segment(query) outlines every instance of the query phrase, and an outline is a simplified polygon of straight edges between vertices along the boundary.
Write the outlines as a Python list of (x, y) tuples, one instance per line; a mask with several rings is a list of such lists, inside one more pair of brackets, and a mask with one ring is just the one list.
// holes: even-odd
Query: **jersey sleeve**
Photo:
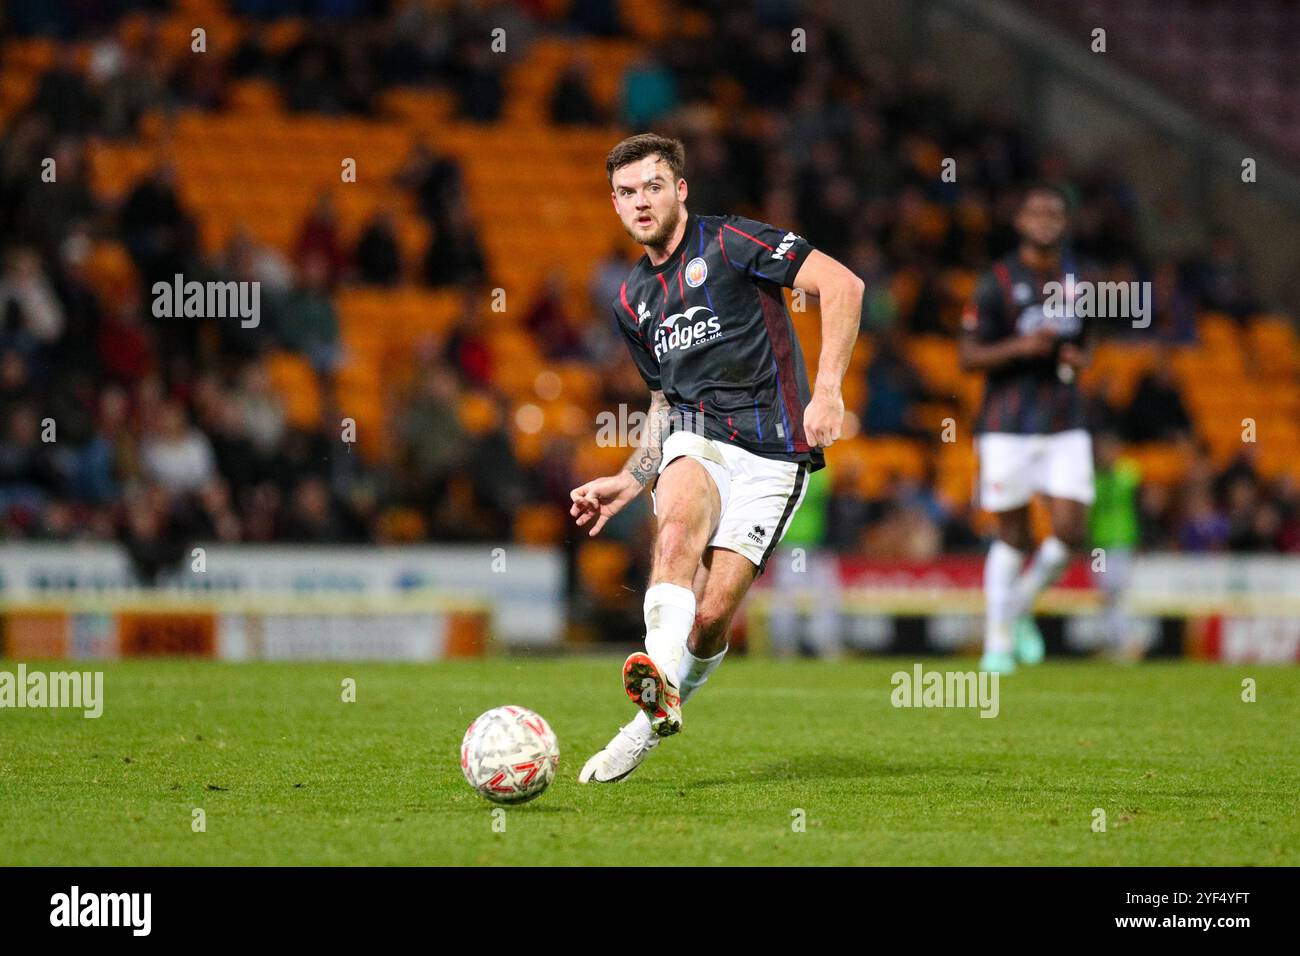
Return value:
[(792, 287), (800, 267), (814, 248), (806, 239), (792, 232), (767, 224), (737, 216), (722, 217), (719, 229), (719, 243), (724, 256), (731, 268), (746, 275), (778, 283), (786, 287)]
[(980, 276), (973, 298), (967, 303), (962, 316), (962, 328), (965, 333), (972, 334), (978, 342), (992, 342), (1007, 336), (1002, 289), (995, 276), (990, 272)]
[(613, 319), (624, 339), (632, 359), (644, 381), (652, 391), (662, 391), (659, 363), (651, 348), (640, 336), (637, 330), (629, 325), (630, 316), (623, 312), (621, 304), (616, 303), (613, 308)]

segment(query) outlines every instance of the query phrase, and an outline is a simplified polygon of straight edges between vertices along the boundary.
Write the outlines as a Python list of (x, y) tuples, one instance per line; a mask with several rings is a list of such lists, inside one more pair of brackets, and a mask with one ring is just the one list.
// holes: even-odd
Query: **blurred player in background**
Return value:
[[(1084, 323), (1070, 308), (1051, 307), (1051, 284), (1059, 283), (1071, 300), (1077, 269), (1064, 247), (1068, 223), (1066, 198), (1056, 187), (1035, 184), (1024, 192), (1015, 222), (1020, 246), (980, 277), (973, 301), (964, 313), (959, 358), (962, 368), (986, 373), (984, 399), (975, 426), (979, 466), (978, 492), (981, 506), (997, 516), (996, 536), (985, 563), (986, 632), (981, 670), (1011, 673), (1019, 662), (1034, 665), (1043, 659), (1043, 641), (1031, 614), (1036, 597), (1064, 571), (1072, 551), (1084, 543), (1088, 508), (1094, 497), (1092, 448), (1075, 374), (1087, 364)], [(1051, 521), (1051, 534), (1040, 543), (1026, 566), (1033, 544), (1029, 505), (1036, 493), (1043, 496)]]
[(825, 548), (826, 500), (831, 492), (826, 470), (809, 474), (804, 503), (793, 517), (784, 539), (770, 565), (773, 578), (766, 624), (772, 654), (778, 657), (797, 656), (806, 650), (823, 659), (835, 659), (843, 650), (838, 557)]
[(1102, 561), (1092, 560), (1094, 580), (1104, 596), (1104, 614), (1106, 646), (1111, 655), (1126, 661), (1139, 660), (1146, 654), (1148, 635), (1137, 633), (1123, 603), (1131, 576), (1133, 555), (1140, 542), (1140, 520), (1137, 498), (1141, 483), (1141, 472), (1135, 460), (1120, 457), (1120, 442), (1115, 434), (1103, 432), (1096, 435), (1096, 499), (1090, 515), (1090, 534), (1092, 546), (1102, 550)]
[[(681, 706), (724, 659), (728, 627), (736, 609), (784, 534), (805, 493), (807, 472), (824, 467), (823, 450), (840, 436), (844, 412), (841, 385), (858, 332), (864, 285), (853, 273), (790, 231), (735, 216), (702, 216), (686, 211), (685, 147), (674, 139), (643, 133), (617, 144), (606, 159), (613, 205), (629, 235), (646, 250), (612, 302), (614, 319), (652, 396), (641, 443), (618, 475), (595, 479), (571, 491), (571, 515), (593, 535), (650, 484), (657, 522), (650, 579), (644, 602), (647, 650), (630, 655), (622, 668), (625, 692), (642, 710), (580, 771), (580, 782), (615, 782), (629, 775), (662, 739), (682, 729)], [(822, 346), (814, 388), (810, 391), (802, 353), (780, 290), (794, 286), (821, 297)]]

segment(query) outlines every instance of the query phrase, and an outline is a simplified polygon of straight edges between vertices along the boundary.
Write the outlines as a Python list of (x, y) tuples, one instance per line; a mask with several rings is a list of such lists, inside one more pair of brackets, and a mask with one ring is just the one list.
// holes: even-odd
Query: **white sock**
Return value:
[(652, 731), (650, 719), (644, 710), (638, 710), (636, 715), (631, 722), (622, 728), (632, 734), (645, 737), (655, 736)]
[(1069, 561), (1069, 550), (1064, 543), (1054, 536), (1049, 536), (1041, 542), (1028, 566), (1015, 582), (1016, 616), (1028, 613), (1042, 590), (1056, 581), (1063, 572)]
[(997, 538), (990, 547), (984, 568), (984, 587), (986, 603), (986, 619), (985, 652), (990, 653), (1010, 653), (1012, 649), (1012, 627), (1016, 612), (1016, 599), (1015, 584), (1024, 560), (1024, 553)]
[(659, 583), (647, 589), (644, 604), (644, 616), (646, 627), (646, 652), (671, 680), (675, 678), (689, 635), (694, 625), (696, 605), (694, 592), (690, 589), (669, 583)]
[(683, 704), (688, 701), (696, 689), (703, 685), (720, 664), (728, 649), (729, 645), (713, 657), (704, 659), (698, 658), (687, 649), (684, 649), (677, 674), (680, 695)]

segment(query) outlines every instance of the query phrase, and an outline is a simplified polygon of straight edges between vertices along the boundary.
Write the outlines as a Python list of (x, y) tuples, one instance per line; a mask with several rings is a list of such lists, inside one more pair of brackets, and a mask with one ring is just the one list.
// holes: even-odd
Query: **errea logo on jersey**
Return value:
[(776, 248), (771, 257), (773, 259), (783, 259), (789, 251), (791, 247), (800, 237), (792, 232), (787, 232), (781, 243)]
[[(655, 330), (655, 355), (657, 359), (671, 349), (687, 349), (700, 342), (715, 339), (721, 335), (720, 319), (706, 306), (694, 306), (681, 313), (670, 315)], [(701, 313), (706, 313), (707, 317), (697, 317)]]

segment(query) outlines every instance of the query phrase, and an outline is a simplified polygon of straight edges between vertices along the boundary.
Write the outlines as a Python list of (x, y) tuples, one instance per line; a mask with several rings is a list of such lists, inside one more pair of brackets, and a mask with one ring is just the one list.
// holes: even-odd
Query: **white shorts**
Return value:
[(1024, 435), (1004, 433), (988, 433), (976, 437), (979, 465), (979, 504), (985, 511), (1002, 512), (1025, 506), (1036, 493), (1091, 505), (1094, 499), (1094, 476), (1091, 435), (1084, 429), (1074, 429), (1056, 433)]
[(724, 441), (717, 441), (689, 431), (671, 433), (664, 442), (659, 474), (675, 459), (685, 456), (700, 462), (718, 486), (721, 504), (720, 519), (708, 543), (708, 547), (725, 548), (743, 555), (762, 570), (801, 504), (807, 487), (807, 465), (761, 457)]

